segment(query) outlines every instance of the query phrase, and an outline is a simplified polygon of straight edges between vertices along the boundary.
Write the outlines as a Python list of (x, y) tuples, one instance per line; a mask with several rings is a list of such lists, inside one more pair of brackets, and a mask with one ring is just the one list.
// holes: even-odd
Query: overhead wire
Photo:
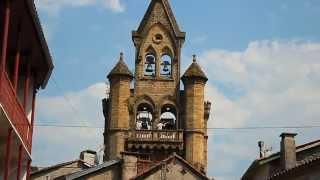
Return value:
[[(62, 94), (62, 96), (64, 100), (71, 108), (70, 108), (73, 112), (75, 116), (71, 116), (73, 117), (78, 116), (81, 114), (81, 111), (78, 111), (76, 107), (74, 105), (71, 99), (69, 98), (64, 94), (62, 92), (64, 92), (64, 90), (60, 87), (58, 83), (53, 76), (52, 79), (51, 77), (53, 83), (58, 90), (61, 91)], [(83, 120), (86, 117), (84, 116), (82, 116), (77, 118), (81, 121), (80, 124), (83, 124), (81, 128), (87, 128), (88, 124), (87, 122)], [(41, 127), (39, 126), (38, 126), (36, 127)]]
[[(303, 126), (253, 126), (235, 127), (213, 127), (203, 128), (199, 128), (187, 129), (190, 130), (201, 130), (205, 129), (210, 130), (248, 130), (267, 129), (303, 129), (320, 128), (320, 125), (307, 125)], [(43, 127), (62, 128), (81, 128), (98, 129), (102, 129), (105, 127), (103, 126), (99, 126), (75, 125), (57, 124), (35, 124), (36, 127)]]
[[(270, 129), (307, 129), (320, 128), (320, 125), (304, 125), (302, 126), (253, 126), (233, 127), (210, 127), (206, 128), (208, 130), (249, 130)], [(57, 128), (75, 128), (96, 129), (102, 129), (105, 127), (103, 126), (89, 126), (87, 122), (83, 121), (84, 116), (80, 117), (82, 118), (78, 118), (81, 122), (78, 123), (80, 124), (73, 124), (69, 125), (65, 124), (57, 124), (41, 123), (35, 124), (35, 127)], [(65, 101), (71, 108), (75, 115), (77, 115), (81, 114), (74, 105), (71, 99), (66, 96), (67, 95), (62, 94), (62, 96)], [(57, 81), (53, 78), (52, 79), (53, 83), (59, 91), (64, 92), (62, 88), (59, 85)], [(190, 130), (201, 130), (205, 129), (205, 128), (197, 128), (193, 129), (187, 129)]]

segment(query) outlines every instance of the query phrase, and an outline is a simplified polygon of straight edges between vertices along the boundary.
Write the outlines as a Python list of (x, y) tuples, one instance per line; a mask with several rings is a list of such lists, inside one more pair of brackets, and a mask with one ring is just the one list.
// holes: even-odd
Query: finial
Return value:
[(120, 52), (120, 61), (123, 61), (124, 57), (124, 53), (122, 52)]
[(196, 62), (196, 59), (197, 57), (194, 53), (193, 58), (193, 62)]

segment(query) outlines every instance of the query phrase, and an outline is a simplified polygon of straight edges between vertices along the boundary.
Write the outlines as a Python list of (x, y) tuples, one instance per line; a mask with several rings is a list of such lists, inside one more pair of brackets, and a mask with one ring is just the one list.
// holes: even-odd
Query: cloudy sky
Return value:
[[(171, 0), (171, 4), (181, 29), (187, 32), (187, 37), (182, 54), (182, 72), (191, 62), (191, 55), (197, 53), (199, 62), (209, 77), (205, 97), (214, 103), (208, 127), (215, 128), (263, 127), (320, 126), (320, 22), (320, 0), (272, 0), (266, 1), (254, 0)], [(136, 29), (147, 8), (149, 0), (35, 0), (39, 14), (55, 65), (54, 72), (45, 91), (39, 92), (37, 115), (37, 124), (57, 124), (101, 127), (105, 124), (102, 114), (101, 100), (109, 89), (106, 83), (106, 75), (117, 61), (120, 51), (124, 51), (127, 64), (133, 71), (134, 59), (134, 48), (131, 39), (131, 30)], [(208, 174), (219, 180), (238, 180), (250, 164), (258, 155), (257, 141), (264, 140), (276, 153), (279, 149), (279, 136), (281, 132), (298, 132), (297, 144), (303, 144), (320, 138), (319, 128), (306, 128), (296, 129), (279, 128), (275, 129), (209, 129), (209, 167)], [(34, 165), (45, 166), (78, 158), (80, 150), (88, 149), (99, 150), (103, 146), (102, 128), (68, 128), (36, 126), (33, 154)]]

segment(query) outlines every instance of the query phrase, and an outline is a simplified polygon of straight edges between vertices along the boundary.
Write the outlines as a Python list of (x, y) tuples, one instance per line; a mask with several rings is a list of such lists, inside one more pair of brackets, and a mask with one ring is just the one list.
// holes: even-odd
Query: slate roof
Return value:
[(109, 79), (114, 76), (127, 76), (131, 78), (133, 78), (134, 77), (132, 73), (129, 69), (127, 65), (125, 63), (123, 59), (123, 53), (121, 53), (120, 56), (120, 58), (118, 62), (108, 75), (107, 78), (109, 78)]
[(207, 77), (197, 62), (196, 59), (195, 55), (194, 54), (193, 61), (193, 62), (188, 68), (182, 77), (182, 80), (184, 80), (192, 78), (199, 78), (204, 80), (207, 81), (208, 79)]
[(142, 180), (144, 179), (153, 173), (162, 168), (163, 164), (168, 164), (175, 159), (180, 161), (181, 162), (192, 172), (198, 176), (205, 180), (211, 180), (206, 175), (199, 171), (188, 162), (181, 157), (174, 153), (173, 155), (166, 159), (160, 162), (152, 167), (146, 171), (130, 179), (133, 180)]

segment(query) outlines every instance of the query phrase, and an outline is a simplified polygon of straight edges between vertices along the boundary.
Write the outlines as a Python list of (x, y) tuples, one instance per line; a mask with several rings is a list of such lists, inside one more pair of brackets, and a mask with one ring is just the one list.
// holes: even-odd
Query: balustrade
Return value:
[(2, 106), (7, 114), (11, 122), (14, 126), (18, 132), (20, 136), (30, 152), (31, 146), (31, 141), (32, 137), (31, 132), (31, 126), (26, 116), (24, 109), (20, 103), (14, 91), (14, 89), (6, 73), (4, 73), (2, 79), (0, 83), (0, 102)]
[(129, 139), (129, 140), (148, 141), (177, 141), (182, 142), (183, 140), (183, 131), (179, 130), (176, 131), (172, 130), (168, 131), (164, 130), (148, 130), (142, 131), (144, 130), (139, 130), (131, 133), (130, 132)]

